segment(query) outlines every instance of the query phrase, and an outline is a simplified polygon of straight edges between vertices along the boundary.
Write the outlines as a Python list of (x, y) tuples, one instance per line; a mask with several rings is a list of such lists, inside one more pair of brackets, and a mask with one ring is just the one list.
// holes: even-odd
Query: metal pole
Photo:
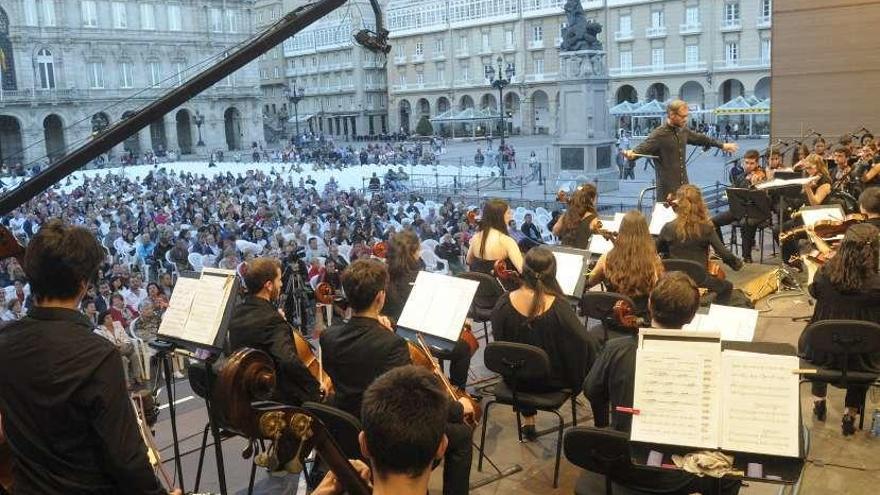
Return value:
[(297, 95), (294, 95), (293, 102), (295, 113), (295, 126), (297, 138), (296, 137), (297, 141), (300, 134), (299, 124), (298, 113), (298, 100), (296, 96)]

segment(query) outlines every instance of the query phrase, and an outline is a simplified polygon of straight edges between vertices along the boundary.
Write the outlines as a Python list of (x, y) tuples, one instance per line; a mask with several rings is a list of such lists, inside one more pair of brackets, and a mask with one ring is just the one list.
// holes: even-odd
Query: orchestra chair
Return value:
[(483, 328), (483, 336), (487, 346), (489, 343), (488, 326), (487, 324), (491, 319), (492, 312), (498, 300), (504, 293), (503, 289), (495, 278), (491, 275), (479, 272), (462, 272), (455, 277), (477, 281), (479, 284), (467, 316), (472, 319), (474, 323), (481, 323)]
[(606, 343), (609, 339), (609, 332), (613, 332), (615, 336), (623, 336), (624, 334), (618, 331), (621, 327), (617, 321), (614, 314), (614, 306), (619, 301), (623, 301), (631, 307), (636, 307), (632, 299), (622, 294), (612, 292), (586, 291), (582, 296), (580, 302), (580, 308), (583, 314), (589, 319), (591, 318), (599, 321), (603, 331), (602, 344)]
[[(624, 490), (618, 484), (616, 491), (614, 481), (628, 479), (633, 471), (639, 468), (631, 463), (629, 434), (608, 428), (582, 427), (574, 427), (565, 432), (563, 444), (565, 458), (573, 464), (589, 472), (604, 476), (605, 494), (610, 495), (624, 491), (628, 494), (639, 494), (644, 493), (631, 488)], [(578, 482), (575, 488), (575, 495), (586, 495), (595, 491), (586, 489), (584, 482)], [(593, 481), (582, 477), (582, 481)], [(593, 484), (589, 482), (589, 488), (593, 488)]]
[(682, 259), (672, 259), (668, 258), (662, 260), (665, 272), (678, 271), (683, 272), (689, 276), (698, 286), (702, 286), (708, 275), (707, 268), (693, 261)]
[[(771, 243), (772, 255), (776, 256), (776, 245), (775, 236), (772, 235), (773, 224), (772, 216), (756, 227), (757, 235), (757, 243), (759, 247), (759, 263), (763, 263), (764, 253), (765, 231), (769, 229), (771, 233)], [(741, 257), (747, 256), (742, 250), (742, 245), (737, 236), (742, 236), (742, 225), (738, 219), (730, 225), (731, 231), (731, 236), (729, 245), (732, 251), (734, 247), (738, 247)], [(751, 257), (751, 253), (747, 254)]]
[(479, 450), (478, 472), (482, 470), (486, 433), (490, 410), (493, 403), (513, 406), (516, 411), (518, 441), (522, 442), (522, 423), (519, 409), (524, 406), (555, 414), (558, 420), (558, 432), (556, 458), (553, 482), (554, 489), (558, 486), (560, 461), (563, 442), (564, 420), (559, 411), (567, 401), (571, 402), (573, 424), (577, 425), (575, 394), (572, 390), (563, 388), (553, 391), (536, 393), (532, 392), (518, 392), (517, 387), (518, 382), (539, 383), (548, 379), (551, 369), (548, 355), (544, 350), (535, 346), (519, 343), (495, 341), (487, 345), (484, 355), (485, 366), (491, 371), (501, 375), (504, 379), (495, 384), (492, 390), (493, 398), (485, 406)]
[(833, 365), (815, 365), (808, 362), (802, 362), (802, 368), (815, 369), (817, 373), (805, 374), (805, 380), (812, 382), (821, 382), (844, 389), (849, 385), (865, 386), (865, 392), (860, 398), (860, 410), (859, 429), (863, 429), (864, 423), (867, 391), (871, 387), (880, 387), (877, 373), (866, 372), (851, 369), (851, 360), (856, 359), (861, 354), (873, 354), (880, 353), (880, 325), (869, 321), (849, 320), (825, 320), (808, 324), (799, 340), (799, 352), (803, 355), (804, 349), (809, 348), (815, 360), (833, 361)]

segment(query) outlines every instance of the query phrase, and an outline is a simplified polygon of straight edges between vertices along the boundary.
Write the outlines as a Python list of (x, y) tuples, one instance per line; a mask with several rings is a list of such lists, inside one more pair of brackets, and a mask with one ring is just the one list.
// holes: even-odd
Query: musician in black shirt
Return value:
[[(743, 156), (743, 173), (735, 177), (732, 181), (730, 187), (744, 189), (751, 189), (757, 184), (766, 180), (767, 176), (765, 171), (759, 165), (760, 154), (757, 150), (749, 149)], [(762, 218), (749, 218), (745, 221), (741, 221), (742, 244), (742, 251), (744, 262), (752, 263), (751, 253), (755, 242), (755, 236), (758, 226), (770, 217)], [(735, 217), (729, 209), (712, 217), (712, 222), (719, 238), (723, 243), (722, 227), (730, 224), (737, 220), (742, 220)]]
[(567, 210), (553, 227), (553, 233), (559, 237), (561, 245), (582, 249), (587, 249), (593, 231), (597, 228), (599, 223), (596, 209), (597, 189), (593, 184), (585, 184), (578, 187), (569, 200)]
[(150, 466), (125, 384), (121, 356), (113, 344), (92, 332), (93, 326), (78, 310), (80, 302), (106, 254), (88, 229), (67, 226), (56, 220), (42, 227), (28, 247), (24, 265), (35, 303), (26, 317), (10, 324), (0, 332), (0, 408), (3, 412), (3, 424), (14, 459), (15, 494), (166, 494)]

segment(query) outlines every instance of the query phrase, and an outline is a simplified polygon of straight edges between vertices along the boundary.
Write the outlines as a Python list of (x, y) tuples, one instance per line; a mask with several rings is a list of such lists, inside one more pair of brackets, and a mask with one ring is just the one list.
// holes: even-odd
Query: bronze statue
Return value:
[(585, 14), (581, 5), (580, 0), (567, 0), (564, 6), (564, 10), (567, 17), (567, 27), (563, 30), (560, 51), (567, 52), (571, 51), (592, 50), (602, 50), (602, 43), (598, 40), (597, 36), (602, 30), (601, 24), (592, 20), (587, 20)]

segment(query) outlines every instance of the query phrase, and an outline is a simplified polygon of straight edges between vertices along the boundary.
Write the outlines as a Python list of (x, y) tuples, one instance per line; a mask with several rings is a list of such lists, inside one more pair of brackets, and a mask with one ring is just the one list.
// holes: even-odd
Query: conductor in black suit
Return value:
[(735, 143), (722, 143), (703, 134), (693, 131), (687, 127), (689, 112), (687, 103), (681, 100), (672, 100), (667, 107), (667, 119), (665, 124), (653, 130), (646, 140), (631, 150), (624, 150), (623, 154), (629, 160), (634, 160), (640, 155), (651, 155), (659, 157), (659, 163), (655, 163), (656, 182), (657, 186), (656, 197), (661, 201), (677, 191), (680, 186), (689, 183), (686, 168), (686, 148), (688, 144), (707, 147), (711, 146), (720, 148), (726, 152), (736, 152), (739, 146)]

